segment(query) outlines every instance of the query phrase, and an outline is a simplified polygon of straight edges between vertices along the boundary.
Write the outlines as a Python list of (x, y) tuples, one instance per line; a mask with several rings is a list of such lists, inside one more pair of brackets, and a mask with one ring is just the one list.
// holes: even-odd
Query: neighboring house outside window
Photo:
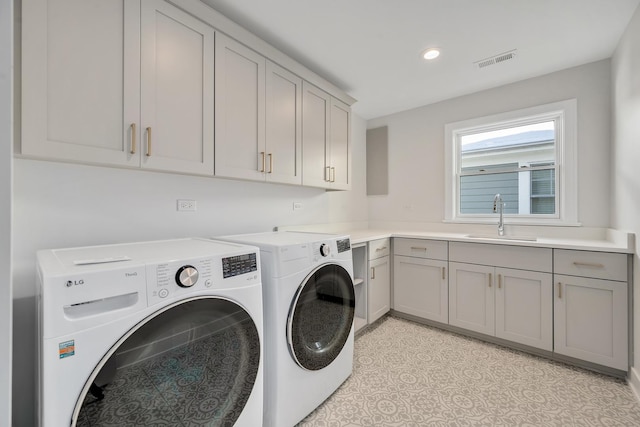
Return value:
[(445, 219), (450, 221), (473, 222), (489, 222), (494, 220), (493, 205), (494, 196), (499, 193), (505, 203), (504, 214), (514, 223), (548, 224), (553, 223), (577, 224), (576, 176), (575, 151), (576, 101), (572, 100), (447, 125), (445, 135), (447, 162)]

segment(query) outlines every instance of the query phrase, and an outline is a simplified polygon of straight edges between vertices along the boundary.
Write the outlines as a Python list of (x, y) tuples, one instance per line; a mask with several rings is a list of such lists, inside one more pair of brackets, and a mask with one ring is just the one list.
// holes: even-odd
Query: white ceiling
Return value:
[[(342, 89), (358, 100), (352, 110), (362, 118), (370, 119), (575, 66), (611, 57), (640, 0), (290, 0), (201, 0)], [(517, 48), (515, 59), (479, 69), (474, 62)], [(421, 59), (421, 52), (432, 45), (441, 48), (442, 55), (431, 63)]]

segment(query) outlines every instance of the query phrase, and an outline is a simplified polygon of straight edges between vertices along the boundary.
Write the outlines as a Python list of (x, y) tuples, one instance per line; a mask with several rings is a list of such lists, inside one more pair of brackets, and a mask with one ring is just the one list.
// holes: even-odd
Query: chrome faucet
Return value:
[(503, 215), (504, 203), (502, 197), (500, 193), (499, 193), (494, 196), (493, 207), (493, 213), (499, 213), (498, 232), (499, 236), (504, 236), (504, 226)]

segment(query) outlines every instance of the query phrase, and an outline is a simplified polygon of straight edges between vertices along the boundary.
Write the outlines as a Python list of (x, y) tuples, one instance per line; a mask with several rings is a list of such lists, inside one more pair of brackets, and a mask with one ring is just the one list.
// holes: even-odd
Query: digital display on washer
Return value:
[(350, 250), (350, 239), (348, 238), (346, 239), (337, 240), (337, 243), (338, 253), (341, 253)]
[(250, 272), (257, 271), (257, 262), (256, 253), (247, 254), (223, 258), (222, 260), (223, 274), (223, 278), (233, 277), (239, 275), (245, 274)]

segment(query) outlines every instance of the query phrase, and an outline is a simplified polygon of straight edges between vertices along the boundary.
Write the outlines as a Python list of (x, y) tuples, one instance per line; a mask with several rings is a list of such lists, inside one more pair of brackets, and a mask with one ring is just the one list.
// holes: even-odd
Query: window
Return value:
[(500, 194), (505, 204), (504, 213), (512, 223), (549, 224), (577, 224), (577, 195), (575, 153), (576, 100), (570, 100), (507, 113), (449, 124), (445, 127), (446, 179), (446, 220), (465, 222), (491, 222), (495, 220), (493, 209), (494, 195)]

